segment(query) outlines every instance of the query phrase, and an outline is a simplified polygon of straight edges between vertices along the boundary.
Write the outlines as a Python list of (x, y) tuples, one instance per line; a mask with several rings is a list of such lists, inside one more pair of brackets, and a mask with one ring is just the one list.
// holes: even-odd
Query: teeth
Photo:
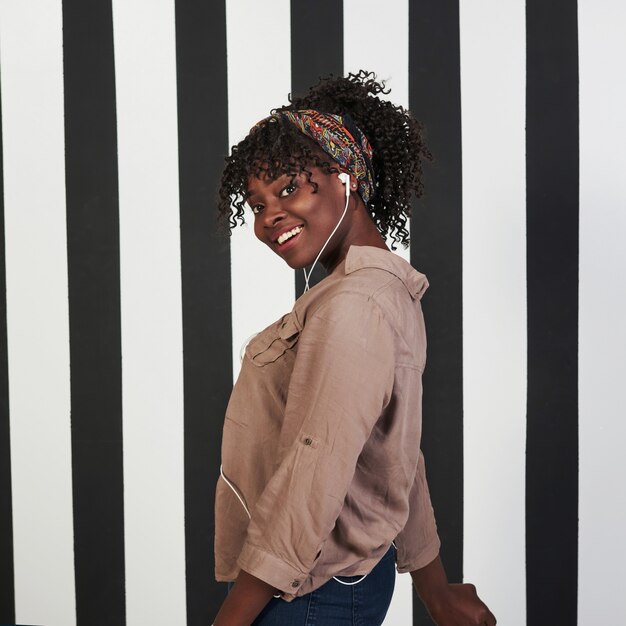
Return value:
[(282, 244), (289, 239), (302, 231), (302, 227), (298, 226), (289, 231), (284, 233), (279, 237), (278, 236), (277, 243)]

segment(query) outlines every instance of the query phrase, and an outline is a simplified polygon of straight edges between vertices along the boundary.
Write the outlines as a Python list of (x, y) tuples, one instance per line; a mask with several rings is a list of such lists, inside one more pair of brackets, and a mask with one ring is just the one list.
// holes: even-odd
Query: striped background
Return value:
[[(0, 0), (0, 438), (0, 622), (60, 626), (208, 626), (225, 592), (212, 578), (212, 497), (218, 469), (221, 421), (244, 339), (290, 308), (303, 283), (241, 228), (230, 241), (214, 234), (213, 196), (224, 153), (259, 118), (323, 74), (367, 68), (388, 79), (394, 101), (410, 107), (426, 125), (435, 161), (426, 172), (426, 194), (414, 208), (411, 249), (403, 252), (432, 284), (424, 301), (429, 339), (423, 446), (450, 579), (474, 581), (503, 626), (626, 624), (623, 590), (626, 585), (626, 491), (623, 487), (624, 402), (626, 193), (622, 181), (626, 167), (626, 88), (622, 82), (626, 19), (619, 0), (542, 1), (362, 0), (228, 0), (224, 2), (200, 0)], [(405, 577), (399, 577), (388, 625), (429, 624)]]

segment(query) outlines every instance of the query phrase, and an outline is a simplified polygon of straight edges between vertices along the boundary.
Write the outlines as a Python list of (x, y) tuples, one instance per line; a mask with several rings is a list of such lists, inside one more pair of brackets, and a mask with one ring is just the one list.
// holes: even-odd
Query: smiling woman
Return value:
[(399, 572), (409, 572), (433, 619), (441, 626), (494, 625), (496, 620), (469, 585), (450, 585), (438, 555), (440, 547), (420, 450), (422, 377), (426, 359), (426, 337), (420, 301), (428, 285), (426, 277), (388, 249), (384, 238), (407, 245), (410, 195), (421, 193), (421, 161), (431, 157), (422, 142), (420, 125), (405, 110), (375, 96), (386, 91), (371, 73), (363, 72), (348, 77), (323, 80), (307, 94), (258, 122), (228, 157), (220, 188), (220, 212), (232, 228), (244, 221), (247, 204), (253, 216), (255, 236), (293, 268), (307, 268), (320, 260), (329, 275), (297, 300), (293, 310), (259, 333), (249, 344), (226, 413), (222, 443), (222, 472), (216, 488), (215, 578), (231, 583), (231, 590), (216, 619), (215, 626), (256, 624), (266, 626), (309, 624), (313, 615), (322, 624), (382, 624), (394, 590), (394, 561)]

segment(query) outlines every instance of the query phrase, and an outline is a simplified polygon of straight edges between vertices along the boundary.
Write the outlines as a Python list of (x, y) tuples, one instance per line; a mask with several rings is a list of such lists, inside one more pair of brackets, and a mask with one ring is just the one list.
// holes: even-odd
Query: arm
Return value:
[(402, 531), (396, 538), (395, 542), (397, 549), (397, 568), (400, 573), (409, 572), (420, 569), (434, 560), (438, 556), (441, 543), (438, 536), (434, 513), (427, 484), (424, 457), (420, 450), (415, 476), (409, 495), (409, 516)]
[(398, 571), (405, 572), (410, 571), (416, 590), (437, 626), (494, 626), (496, 622), (495, 617), (478, 597), (474, 586), (469, 584), (449, 584), (439, 553), (440, 543), (438, 536), (427, 483), (423, 455), (420, 453), (416, 475), (410, 495), (410, 513), (405, 527), (396, 540), (398, 551)]
[(377, 306), (359, 294), (341, 293), (334, 297), (308, 317), (298, 340), (298, 349), (288, 388), (285, 416), (282, 424), (275, 471), (254, 507), (238, 563), (241, 569), (266, 582), (286, 595), (295, 595), (315, 565), (316, 560), (340, 513), (361, 452), (377, 420), (390, 400), (393, 388), (395, 358), (393, 332)]
[(495, 626), (496, 620), (494, 616), (477, 595), (474, 585), (468, 584), (449, 584), (441, 559), (438, 555), (434, 560), (422, 568), (410, 572), (417, 592), (435, 623), (439, 626)]
[(231, 591), (225, 600), (214, 622), (214, 626), (249, 626), (272, 598), (277, 591), (266, 583), (242, 570), (239, 575)]

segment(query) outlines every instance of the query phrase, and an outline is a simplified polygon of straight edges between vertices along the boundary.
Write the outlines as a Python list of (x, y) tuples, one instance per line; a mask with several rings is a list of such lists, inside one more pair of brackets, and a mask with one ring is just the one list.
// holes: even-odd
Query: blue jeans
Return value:
[[(332, 579), (321, 587), (288, 603), (280, 599), (272, 599), (252, 624), (256, 626), (381, 626), (392, 599), (395, 582), (395, 550), (392, 546), (371, 572), (360, 582), (354, 585), (344, 585)], [(338, 577), (345, 582), (354, 582), (362, 576)]]

